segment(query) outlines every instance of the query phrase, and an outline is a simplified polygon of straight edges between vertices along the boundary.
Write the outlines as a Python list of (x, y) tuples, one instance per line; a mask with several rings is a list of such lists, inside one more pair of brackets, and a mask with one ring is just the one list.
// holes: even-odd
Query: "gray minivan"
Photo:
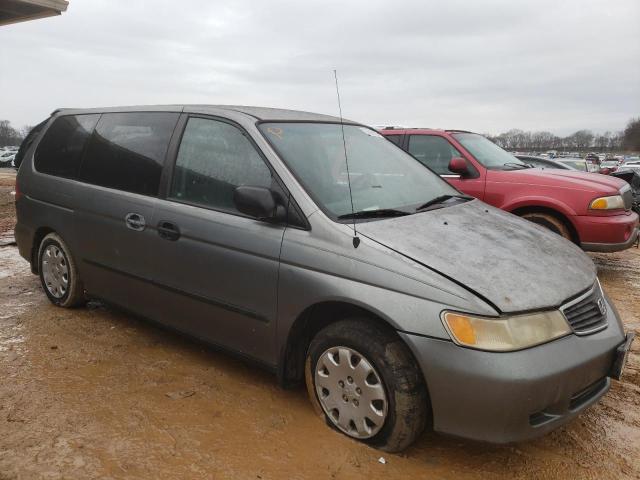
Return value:
[(157, 106), (57, 111), (28, 137), (21, 149), (16, 191), (18, 248), (40, 278), (47, 297), (62, 308), (80, 305), (87, 297), (99, 298), (258, 363), (274, 372), (283, 386), (305, 382), (313, 404), (331, 426), (349, 436), (388, 451), (399, 451), (411, 444), (427, 425), (440, 432), (496, 443), (528, 440), (558, 427), (598, 400), (610, 387), (610, 378), (619, 378), (634, 335), (626, 334), (614, 306), (600, 287), (592, 261), (575, 245), (536, 225), (461, 194), (406, 153), (363, 124), (311, 113), (240, 106)]

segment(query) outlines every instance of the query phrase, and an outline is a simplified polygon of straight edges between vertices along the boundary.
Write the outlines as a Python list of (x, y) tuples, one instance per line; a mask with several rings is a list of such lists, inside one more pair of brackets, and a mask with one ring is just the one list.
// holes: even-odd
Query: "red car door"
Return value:
[[(435, 134), (410, 134), (408, 140), (407, 151), (422, 163), (438, 174), (449, 183), (462, 192), (482, 200), (485, 194), (485, 182), (486, 178), (484, 170), (479, 169), (443, 136)], [(449, 163), (453, 157), (461, 157), (465, 160), (469, 169), (469, 175), (461, 175), (449, 170)]]

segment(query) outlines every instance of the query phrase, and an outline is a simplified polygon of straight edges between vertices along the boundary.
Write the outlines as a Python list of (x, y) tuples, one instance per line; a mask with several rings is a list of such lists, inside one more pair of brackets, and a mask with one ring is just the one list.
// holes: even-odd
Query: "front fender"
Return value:
[(562, 214), (570, 220), (572, 217), (577, 215), (574, 209), (565, 203), (553, 198), (536, 196), (526, 196), (522, 197), (507, 200), (507, 202), (499, 207), (504, 210), (510, 212), (525, 207), (540, 207), (555, 210)]
[(337, 302), (361, 308), (382, 319), (394, 329), (444, 339), (449, 338), (440, 320), (441, 311), (448, 308), (496, 316), (496, 311), (471, 291), (403, 256), (364, 237), (357, 249), (353, 249), (351, 236), (335, 236), (329, 244), (319, 235), (314, 237), (303, 231), (288, 228), (283, 241), (278, 286), (278, 319), (277, 334), (279, 343), (283, 342), (296, 320), (311, 306), (328, 302)]

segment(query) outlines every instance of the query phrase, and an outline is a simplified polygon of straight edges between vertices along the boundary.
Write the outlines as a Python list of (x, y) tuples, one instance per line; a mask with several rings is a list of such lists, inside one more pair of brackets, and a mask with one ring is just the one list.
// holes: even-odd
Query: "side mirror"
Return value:
[(246, 186), (239, 186), (234, 190), (233, 199), (234, 204), (238, 211), (242, 213), (260, 220), (273, 221), (280, 221), (285, 219), (286, 213), (285, 208), (277, 203), (273, 193), (270, 189), (264, 187)]
[(449, 163), (448, 169), (452, 172), (460, 175), (464, 177), (465, 176), (469, 175), (469, 169), (467, 163), (465, 159), (461, 157), (452, 157)]

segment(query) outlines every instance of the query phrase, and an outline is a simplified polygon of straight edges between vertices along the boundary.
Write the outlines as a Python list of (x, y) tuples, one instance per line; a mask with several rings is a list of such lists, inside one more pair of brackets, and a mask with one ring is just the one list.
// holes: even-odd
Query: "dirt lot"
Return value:
[[(478, 478), (597, 479), (640, 478), (640, 341), (635, 343), (624, 383), (615, 382), (608, 396), (569, 425), (535, 442), (498, 448), (428, 433), (403, 455), (386, 455), (331, 432), (314, 414), (303, 389), (282, 392), (271, 375), (97, 303), (80, 310), (65, 310), (51, 306), (14, 246), (0, 249), (0, 480), (40, 478), (180, 478), (257, 479), (356, 478), (474, 479)], [(594, 256), (603, 285), (614, 300), (628, 328), (640, 333), (640, 251), (633, 249), (619, 254)], [(12, 228), (13, 177), (0, 174), (0, 226)], [(382, 455), (388, 463), (378, 463)]]

